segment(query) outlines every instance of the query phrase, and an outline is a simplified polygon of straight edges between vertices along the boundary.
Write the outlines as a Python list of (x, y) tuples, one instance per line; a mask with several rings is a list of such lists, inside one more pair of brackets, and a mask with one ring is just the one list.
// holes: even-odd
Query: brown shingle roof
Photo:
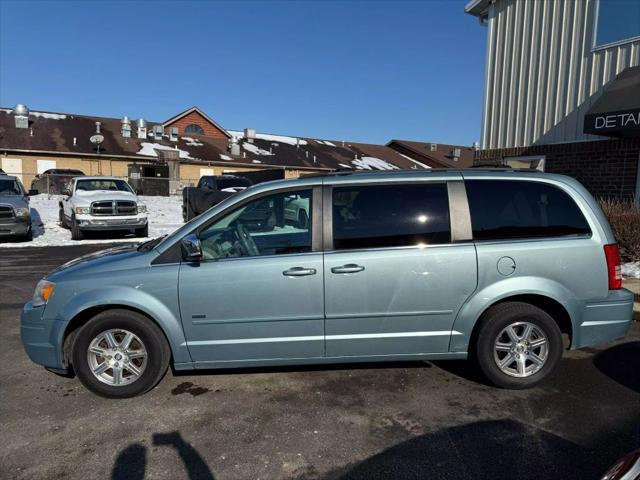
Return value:
[(0, 109), (0, 151), (30, 151), (89, 156), (98, 154), (96, 148), (88, 139), (95, 133), (95, 122), (100, 121), (104, 141), (100, 147), (100, 156), (108, 158), (121, 157), (140, 160), (154, 160), (154, 144), (159, 144), (163, 148), (179, 148), (182, 161), (190, 163), (200, 162), (235, 165), (243, 164), (307, 169), (328, 169), (333, 170), (349, 168), (362, 169), (364, 165), (375, 165), (370, 168), (391, 168), (388, 164), (401, 169), (426, 168), (387, 146), (348, 142), (324, 141), (302, 138), (299, 146), (295, 144), (295, 137), (288, 137), (286, 142), (257, 137), (253, 144), (264, 153), (271, 151), (271, 155), (255, 153), (257, 149), (241, 140), (241, 155), (233, 156), (229, 153), (227, 140), (200, 136), (191, 136), (198, 142), (192, 142), (182, 135), (177, 142), (170, 141), (166, 135), (159, 141), (153, 139), (152, 130), (154, 125), (162, 125), (162, 122), (147, 122), (148, 135), (147, 139), (137, 139), (136, 122), (132, 122), (131, 138), (122, 138), (120, 119), (81, 115), (40, 112), (31, 112), (27, 129), (15, 128), (12, 109)]
[[(467, 168), (473, 166), (474, 149), (470, 147), (456, 145), (429, 143), (394, 139), (387, 143), (388, 147), (411, 156), (416, 160), (435, 168)], [(455, 149), (460, 149), (460, 157), (456, 161), (453, 154)]]

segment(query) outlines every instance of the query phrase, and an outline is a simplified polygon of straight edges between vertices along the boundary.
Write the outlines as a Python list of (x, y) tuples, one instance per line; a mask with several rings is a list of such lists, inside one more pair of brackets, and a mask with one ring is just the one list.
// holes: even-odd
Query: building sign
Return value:
[(584, 129), (584, 133), (609, 136), (612, 135), (619, 136), (640, 136), (640, 108), (637, 108), (629, 110), (588, 114), (585, 116)]

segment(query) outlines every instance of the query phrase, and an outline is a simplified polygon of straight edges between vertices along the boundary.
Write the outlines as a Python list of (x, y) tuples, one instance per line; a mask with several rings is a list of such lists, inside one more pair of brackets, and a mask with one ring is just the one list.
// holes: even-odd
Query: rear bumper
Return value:
[(26, 235), (31, 227), (31, 218), (15, 218), (10, 220), (3, 220), (0, 224), (0, 236)]
[(585, 303), (580, 325), (574, 331), (571, 348), (578, 348), (595, 345), (624, 338), (627, 334), (631, 325), (633, 314), (633, 293), (626, 289), (610, 291), (607, 299), (603, 301)]
[(44, 306), (34, 307), (30, 301), (24, 307), (21, 316), (21, 339), (25, 350), (30, 359), (35, 363), (51, 369), (64, 369), (59, 341), (62, 337), (66, 323), (58, 321), (46, 320), (42, 319), (45, 307)]

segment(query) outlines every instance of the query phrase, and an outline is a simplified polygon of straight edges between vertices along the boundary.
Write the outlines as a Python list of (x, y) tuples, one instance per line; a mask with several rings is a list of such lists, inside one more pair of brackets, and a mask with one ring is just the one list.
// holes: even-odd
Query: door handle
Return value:
[(292, 268), (287, 270), (283, 272), (283, 275), (291, 277), (307, 276), (316, 274), (316, 269), (311, 268), (299, 267), (294, 267)]
[(356, 273), (365, 270), (365, 268), (366, 267), (355, 264), (347, 264), (345, 265), (331, 268), (331, 272), (336, 274), (351, 273)]

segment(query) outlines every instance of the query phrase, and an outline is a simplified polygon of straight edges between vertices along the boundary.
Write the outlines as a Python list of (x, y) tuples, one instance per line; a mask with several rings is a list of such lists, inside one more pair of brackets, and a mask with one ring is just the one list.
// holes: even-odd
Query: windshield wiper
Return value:
[(152, 249), (162, 241), (167, 235), (166, 234), (147, 241), (139, 245), (137, 249), (138, 251), (142, 251), (146, 252), (151, 250)]

